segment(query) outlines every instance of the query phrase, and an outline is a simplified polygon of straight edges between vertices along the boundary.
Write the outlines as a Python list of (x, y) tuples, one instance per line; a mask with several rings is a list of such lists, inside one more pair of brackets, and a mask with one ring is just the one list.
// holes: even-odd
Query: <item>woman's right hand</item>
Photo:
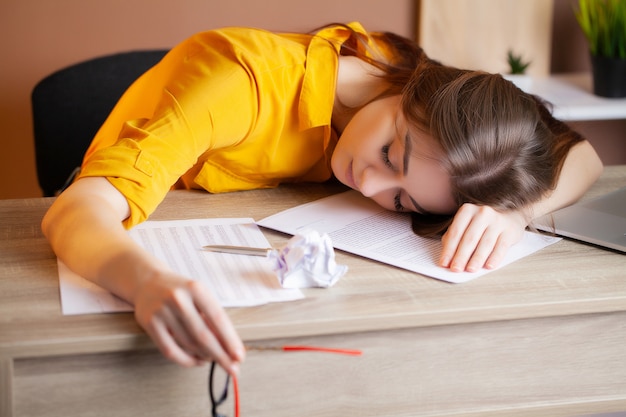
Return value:
[(71, 270), (133, 304), (137, 320), (165, 356), (176, 363), (186, 366), (192, 366), (214, 359), (225, 369), (235, 374), (238, 364), (244, 359), (245, 351), (243, 345), (227, 315), (219, 303), (205, 286), (173, 272), (134, 242), (122, 225), (122, 221), (129, 216), (130, 210), (127, 200), (105, 177), (87, 177), (76, 181), (56, 199), (42, 221), (42, 229), (56, 254)]
[(207, 288), (199, 282), (187, 279), (169, 271), (144, 282), (137, 292), (134, 301), (136, 319), (152, 339), (164, 356), (176, 363), (185, 366), (201, 365), (208, 361), (216, 361), (224, 369), (235, 376), (238, 372), (239, 364), (245, 359), (245, 348), (235, 329), (223, 308)]

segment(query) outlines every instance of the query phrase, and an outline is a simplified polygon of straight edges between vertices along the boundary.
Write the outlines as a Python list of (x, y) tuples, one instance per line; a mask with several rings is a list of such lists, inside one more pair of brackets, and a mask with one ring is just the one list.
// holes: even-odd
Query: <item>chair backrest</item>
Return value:
[(31, 96), (37, 177), (44, 196), (55, 196), (66, 187), (82, 161), (83, 156), (92, 139), (120, 97), (133, 81), (155, 64), (166, 54), (167, 50), (152, 50), (125, 52), (91, 59), (54, 72), (39, 82), (34, 88)]

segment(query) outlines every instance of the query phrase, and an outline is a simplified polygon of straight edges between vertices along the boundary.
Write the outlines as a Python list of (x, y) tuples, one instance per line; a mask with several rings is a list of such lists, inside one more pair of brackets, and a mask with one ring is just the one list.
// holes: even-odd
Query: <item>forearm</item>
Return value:
[(583, 141), (572, 147), (566, 158), (558, 179), (555, 189), (544, 198), (538, 202), (530, 206), (527, 211), (528, 217), (534, 219), (558, 209), (572, 204), (578, 200), (591, 186), (598, 178), (602, 172), (603, 166), (598, 156), (593, 148), (587, 141)]
[(116, 196), (110, 197), (118, 191), (109, 189), (110, 185), (102, 183), (105, 179), (89, 179), (79, 181), (59, 196), (44, 218), (42, 224), (42, 229), (49, 241), (55, 253), (71, 270), (105, 288), (132, 303), (139, 286), (156, 273), (158, 263), (129, 237), (121, 223), (126, 214), (127, 209)]
[(230, 321), (219, 303), (203, 285), (186, 277), (176, 274), (137, 245), (122, 226), (122, 221), (130, 214), (127, 200), (105, 178), (85, 178), (79, 180), (58, 197), (42, 221), (42, 229), (56, 254), (71, 270), (110, 291), (133, 304), (137, 321), (147, 332), (164, 355), (173, 361), (185, 366), (197, 365), (209, 360), (215, 360), (232, 374), (236, 375), (238, 364), (245, 356), (243, 345)]

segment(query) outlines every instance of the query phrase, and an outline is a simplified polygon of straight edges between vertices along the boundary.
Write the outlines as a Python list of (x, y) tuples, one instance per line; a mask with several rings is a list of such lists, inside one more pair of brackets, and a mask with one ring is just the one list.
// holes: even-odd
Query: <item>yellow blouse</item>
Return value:
[[(257, 29), (229, 28), (198, 33), (175, 47), (154, 67), (138, 79), (122, 97), (95, 137), (85, 156), (79, 177), (105, 176), (128, 200), (132, 212), (124, 227), (131, 227), (149, 216), (171, 188), (201, 188), (213, 193), (249, 189), (275, 187), (281, 182), (324, 181), (331, 177), (330, 158), (337, 139), (330, 126), (334, 97), (339, 49), (350, 34), (345, 28), (331, 26), (313, 35), (295, 34), (277, 34)], [(359, 23), (351, 23), (350, 27), (372, 40)]]

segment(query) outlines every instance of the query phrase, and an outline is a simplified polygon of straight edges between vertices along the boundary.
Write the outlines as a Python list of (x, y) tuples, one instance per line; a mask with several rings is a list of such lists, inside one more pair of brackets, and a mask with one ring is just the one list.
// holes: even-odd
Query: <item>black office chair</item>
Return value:
[(63, 190), (71, 181), (82, 161), (83, 156), (95, 134), (110, 112), (119, 98), (132, 82), (161, 59), (168, 50), (150, 50), (125, 52), (96, 58), (81, 62), (55, 72), (40, 81), (34, 88), (31, 96), (37, 177), (44, 196), (54, 196)]

